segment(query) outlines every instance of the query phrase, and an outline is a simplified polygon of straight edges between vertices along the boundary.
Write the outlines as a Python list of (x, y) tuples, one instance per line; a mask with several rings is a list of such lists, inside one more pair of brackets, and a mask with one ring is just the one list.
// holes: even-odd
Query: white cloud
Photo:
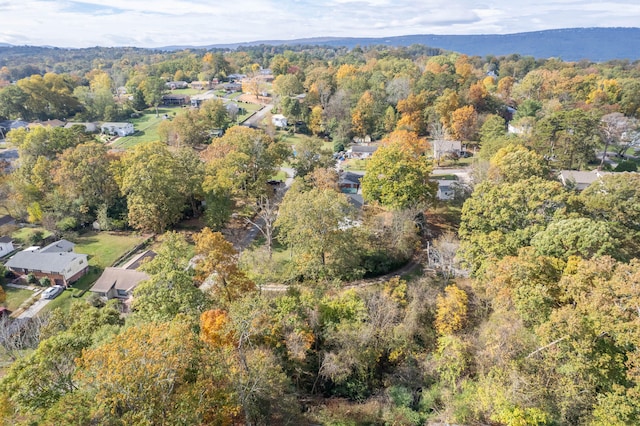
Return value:
[(494, 1), (484, 3), (468, 0), (438, 0), (417, 2), (413, 0), (242, 0), (235, 2), (213, 2), (205, 0), (110, 0), (0, 0), (0, 42), (77, 47), (100, 45), (134, 45), (148, 47), (171, 45), (203, 45), (272, 39), (285, 39), (324, 36), (382, 37), (410, 34), (454, 34), (509, 33), (555, 28), (594, 26), (637, 26), (640, 21), (640, 5), (635, 1), (622, 0), (602, 2), (584, 0)]

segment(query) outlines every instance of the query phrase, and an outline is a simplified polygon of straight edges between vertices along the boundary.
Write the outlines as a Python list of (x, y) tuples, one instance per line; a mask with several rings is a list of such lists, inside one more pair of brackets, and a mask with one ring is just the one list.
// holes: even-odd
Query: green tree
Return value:
[(203, 186), (206, 192), (218, 194), (230, 193), (239, 198), (250, 199), (265, 194), (270, 190), (267, 183), (277, 172), (281, 162), (288, 156), (289, 152), (286, 146), (279, 142), (275, 142), (264, 132), (241, 126), (235, 126), (228, 130), (222, 138), (214, 139), (211, 144), (203, 154), (206, 164), (206, 174)]
[(323, 145), (321, 140), (317, 138), (304, 138), (302, 142), (295, 147), (295, 155), (290, 162), (292, 167), (295, 171), (295, 176), (301, 177), (303, 178), (314, 171), (315, 169), (332, 167), (336, 164), (331, 153), (324, 150)]
[(118, 194), (118, 188), (111, 169), (112, 159), (105, 145), (94, 142), (89, 142), (65, 150), (58, 156), (53, 179), (59, 190), (70, 199), (81, 199), (86, 207), (94, 211), (102, 204), (110, 206)]
[(165, 83), (162, 79), (153, 76), (149, 76), (142, 81), (139, 87), (144, 97), (145, 102), (150, 106), (154, 107), (156, 112), (156, 117), (159, 117), (158, 107), (162, 101), (162, 97), (166, 91), (166, 87)]
[(294, 96), (303, 92), (303, 87), (297, 76), (293, 74), (282, 74), (277, 76), (273, 82), (273, 92), (282, 97), (290, 97)]
[(575, 109), (575, 110), (557, 112), (543, 118), (537, 122), (534, 128), (534, 136), (533, 147), (540, 154), (556, 162), (557, 167), (569, 169), (583, 166), (595, 158), (595, 149), (597, 145), (597, 119), (585, 111)]
[(432, 168), (426, 157), (418, 155), (399, 144), (391, 144), (379, 147), (367, 164), (367, 172), (361, 180), (362, 189), (365, 200), (372, 202), (377, 202), (386, 207), (394, 209), (401, 209), (417, 205), (432, 200), (435, 195), (435, 187), (430, 180), (430, 176)]
[(296, 259), (301, 268), (309, 273), (316, 269), (321, 274), (326, 273), (326, 266), (331, 263), (340, 265), (340, 257), (348, 254), (339, 252), (344, 244), (348, 242), (351, 231), (350, 224), (355, 218), (355, 211), (344, 195), (330, 189), (323, 190), (313, 189), (306, 191), (301, 191), (299, 183), (295, 185), (287, 192), (280, 206), (278, 218), (275, 223), (278, 233), (278, 237), (282, 242), (291, 246), (297, 254)]
[(615, 173), (610, 175), (606, 175), (595, 181), (580, 194), (579, 197), (585, 208), (588, 215), (594, 219), (607, 221), (619, 224), (635, 231), (640, 231), (640, 213), (637, 208), (640, 202), (640, 176), (634, 173)]
[(182, 192), (184, 180), (182, 175), (177, 173), (180, 169), (175, 157), (168, 149), (166, 145), (159, 142), (137, 145), (133, 151), (128, 152), (119, 162), (116, 175), (122, 195), (127, 199), (129, 223), (135, 228), (144, 231), (162, 232), (170, 225), (175, 223), (181, 218), (188, 195)]
[(501, 149), (490, 159), (490, 167), (488, 172), (489, 178), (497, 182), (514, 182), (536, 176), (544, 179), (550, 177), (550, 171), (545, 161), (541, 156), (521, 145), (511, 144)]

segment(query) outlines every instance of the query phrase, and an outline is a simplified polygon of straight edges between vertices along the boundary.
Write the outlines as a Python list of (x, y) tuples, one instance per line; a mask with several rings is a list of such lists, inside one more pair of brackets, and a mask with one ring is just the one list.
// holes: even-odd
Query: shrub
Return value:
[(39, 245), (43, 240), (44, 233), (40, 230), (35, 230), (29, 234), (27, 238), (27, 243), (30, 245)]
[(66, 217), (56, 222), (55, 226), (58, 231), (64, 232), (71, 231), (77, 229), (78, 225), (78, 221), (76, 218), (72, 217)]
[(49, 278), (47, 277), (42, 277), (39, 281), (39, 285), (43, 287), (47, 287), (51, 285), (51, 282)]
[(625, 160), (618, 163), (614, 170), (616, 172), (636, 172), (637, 170), (637, 164), (633, 161), (629, 160)]
[(32, 284), (36, 284), (38, 282), (37, 279), (34, 274), (30, 273), (27, 276), (27, 283)]

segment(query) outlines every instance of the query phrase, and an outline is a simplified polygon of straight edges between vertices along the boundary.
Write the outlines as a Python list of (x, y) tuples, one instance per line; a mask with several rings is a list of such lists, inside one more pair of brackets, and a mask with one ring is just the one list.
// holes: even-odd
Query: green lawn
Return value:
[(89, 255), (89, 264), (100, 268), (104, 268), (110, 266), (122, 255), (144, 241), (144, 237), (139, 235), (131, 234), (114, 234), (106, 232), (91, 232), (74, 239), (73, 243), (76, 243), (75, 252)]
[(238, 107), (242, 108), (246, 111), (245, 114), (238, 115), (236, 120), (239, 124), (243, 122), (248, 118), (255, 112), (259, 110), (261, 107), (261, 105), (250, 103), (238, 103)]
[(12, 238), (19, 241), (21, 243), (26, 246), (30, 245), (28, 241), (29, 238), (34, 232), (39, 231), (43, 233), (41, 238), (49, 238), (52, 234), (51, 232), (43, 228), (39, 227), (24, 227), (19, 229), (12, 233)]
[(348, 159), (350, 160), (345, 160), (342, 164), (341, 168), (346, 171), (365, 171), (366, 169), (367, 161), (369, 160), (363, 159)]
[(189, 88), (184, 88), (186, 89), (175, 89), (169, 92), (169, 94), (177, 94), (190, 95), (194, 95), (201, 94), (207, 92), (207, 90), (201, 90)]
[(30, 297), (33, 296), (34, 292), (30, 290), (22, 289), (6, 286), (2, 286), (6, 296), (6, 301), (2, 304), (6, 307), (11, 311), (15, 311), (22, 303)]
[(134, 125), (136, 131), (133, 135), (119, 138), (111, 145), (114, 148), (123, 148), (128, 149), (142, 143), (151, 142), (160, 140), (158, 133), (158, 125), (164, 120), (162, 115), (166, 114), (170, 117), (185, 112), (184, 108), (159, 108), (157, 117), (154, 107), (145, 111), (141, 117), (131, 120)]

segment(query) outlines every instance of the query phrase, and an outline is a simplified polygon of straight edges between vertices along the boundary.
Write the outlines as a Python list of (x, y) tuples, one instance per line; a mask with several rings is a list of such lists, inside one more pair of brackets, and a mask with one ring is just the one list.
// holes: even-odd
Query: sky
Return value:
[(0, 0), (0, 43), (65, 47), (118, 46), (152, 47), (175, 46), (197, 46), (265, 40), (289, 40), (313, 37), (384, 37), (415, 34), (504, 34), (562, 28), (587, 27), (640, 27), (640, 2), (633, 0), (596, 1), (592, 0), (278, 0), (243, 0), (229, 1), (193, 0)]

